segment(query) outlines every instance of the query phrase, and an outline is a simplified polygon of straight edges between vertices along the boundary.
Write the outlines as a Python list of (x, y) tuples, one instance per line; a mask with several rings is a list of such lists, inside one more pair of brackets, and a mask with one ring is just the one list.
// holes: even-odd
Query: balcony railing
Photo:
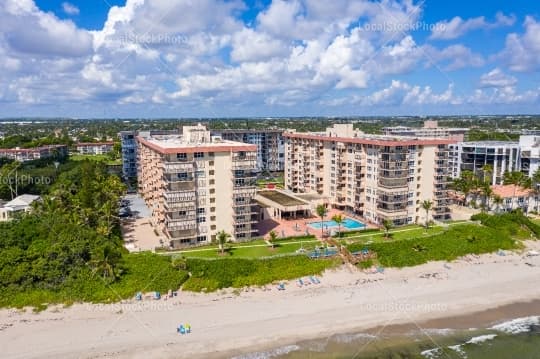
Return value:
[(408, 187), (408, 182), (407, 177), (403, 177), (405, 178), (379, 178), (378, 182), (379, 186), (390, 189)]

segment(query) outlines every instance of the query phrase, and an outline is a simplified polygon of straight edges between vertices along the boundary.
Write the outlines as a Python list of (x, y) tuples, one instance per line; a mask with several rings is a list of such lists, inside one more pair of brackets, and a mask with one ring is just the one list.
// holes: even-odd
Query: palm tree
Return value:
[(223, 254), (224, 254), (224, 247), (225, 243), (229, 240), (230, 236), (230, 234), (229, 234), (223, 230), (222, 230), (217, 233), (217, 239), (219, 247), (220, 253)]
[(389, 234), (389, 230), (391, 229), (393, 225), (392, 221), (391, 221), (387, 219), (383, 220), (382, 224), (384, 228), (385, 232), (385, 238), (388, 238)]
[(492, 183), (491, 178), (491, 177), (493, 173), (493, 166), (488, 164), (487, 164), (482, 167), (483, 177), (483, 182), (491, 184)]
[(272, 230), (267, 234), (269, 235), (268, 242), (270, 242), (272, 249), (274, 249), (275, 241), (276, 241), (278, 236), (277, 233), (273, 230)]
[(516, 196), (516, 192), (518, 187), (526, 187), (524, 188), (530, 187), (531, 183), (530, 179), (522, 172), (516, 171), (511, 172), (505, 172), (503, 177), (503, 181), (505, 185), (514, 185), (513, 195), (511, 203), (511, 208), (513, 211), (514, 204), (514, 200)]
[(429, 211), (432, 209), (433, 203), (431, 200), (424, 200), (422, 203), (422, 207), (426, 212), (426, 228), (429, 228)]
[(341, 214), (337, 214), (332, 217), (332, 220), (338, 224), (338, 236), (341, 237), (341, 227), (344, 221), (344, 219), (342, 215)]
[(321, 204), (316, 207), (316, 211), (317, 215), (321, 218), (321, 236), (324, 236), (324, 225), (323, 227), (324, 217), (325, 217), (327, 213), (327, 209), (325, 205), (323, 204)]
[(500, 207), (503, 203), (504, 202), (503, 198), (499, 195), (497, 195), (497, 194), (493, 196), (493, 202), (496, 206), (496, 212), (498, 213), (500, 209)]
[(484, 197), (484, 202), (487, 212), (491, 211), (490, 210), (490, 199), (492, 198), (493, 194), (493, 189), (492, 189), (490, 184), (486, 182), (485, 182), (482, 190)]
[(533, 193), (535, 197), (535, 211), (537, 212), (539, 211), (538, 200), (538, 199), (540, 195), (540, 168), (532, 175), (531, 182), (531, 186)]
[(114, 248), (109, 245), (105, 245), (98, 248), (93, 254), (91, 259), (90, 264), (93, 269), (94, 273), (100, 273), (103, 279), (113, 281), (117, 278), (117, 272), (116, 268), (118, 264), (121, 260), (121, 254), (118, 249)]

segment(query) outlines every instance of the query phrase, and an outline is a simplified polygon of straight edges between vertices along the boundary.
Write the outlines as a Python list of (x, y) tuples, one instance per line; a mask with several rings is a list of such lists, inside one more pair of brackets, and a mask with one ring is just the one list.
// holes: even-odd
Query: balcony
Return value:
[(195, 188), (195, 182), (181, 181), (175, 181), (177, 182), (172, 182), (164, 183), (163, 188), (167, 191), (179, 191), (177, 192), (186, 191), (193, 191)]
[(188, 231), (186, 230), (195, 231), (196, 234), (197, 228), (197, 224), (195, 220), (191, 221), (173, 221), (169, 222), (167, 221), (165, 222), (167, 230), (170, 232), (171, 231)]
[(178, 212), (167, 212), (165, 216), (166, 219), (168, 223), (175, 222), (188, 222), (190, 223), (196, 220), (196, 215), (194, 211), (188, 214), (182, 215), (178, 214)]
[(177, 202), (170, 202), (170, 203), (166, 201), (164, 203), (165, 208), (169, 211), (185, 210), (186, 211), (195, 211), (196, 207), (193, 202), (194, 202), (194, 200), (191, 202), (183, 202), (185, 201)]
[(168, 203), (181, 202), (191, 202), (195, 201), (196, 197), (196, 192), (194, 191), (186, 191), (184, 192), (166, 192), (163, 194), (164, 198)]
[(390, 178), (382, 177), (384, 178), (379, 178), (378, 183), (381, 187), (389, 189), (397, 189), (408, 188), (408, 182), (407, 177), (399, 178)]
[(194, 168), (193, 163), (179, 163), (163, 162), (162, 167), (163, 171), (168, 174), (176, 174), (180, 172), (193, 172)]
[(168, 228), (167, 231), (170, 237), (175, 239), (179, 239), (195, 237), (197, 234), (197, 229), (180, 229)]

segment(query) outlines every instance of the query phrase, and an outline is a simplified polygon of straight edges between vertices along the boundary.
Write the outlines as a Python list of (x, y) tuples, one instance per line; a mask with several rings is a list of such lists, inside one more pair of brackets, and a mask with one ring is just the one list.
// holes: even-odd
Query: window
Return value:
[(214, 185), (215, 184), (215, 180), (213, 179), (212, 178), (209, 182), (210, 185)]
[(197, 236), (197, 242), (206, 242), (207, 240), (207, 236), (205, 235), (203, 236)]
[(197, 214), (205, 214), (205, 208), (197, 208)]
[(178, 179), (183, 180), (188, 180), (188, 173), (186, 172), (182, 172), (177, 174), (178, 178)]
[(178, 212), (179, 216), (186, 216), (187, 214), (187, 212), (185, 211), (180, 211)]
[(215, 198), (210, 198), (210, 203), (215, 203)]
[(195, 152), (194, 154), (194, 158), (204, 158), (204, 153), (202, 152)]
[(210, 176), (213, 176), (215, 172), (214, 170), (210, 170), (209, 173)]
[(186, 239), (182, 239), (181, 238), (180, 243), (184, 244), (192, 242), (191, 241), (191, 239), (187, 238)]
[(186, 160), (187, 158), (187, 154), (185, 153), (177, 153), (177, 159), (180, 160)]
[(197, 217), (197, 223), (202, 223), (206, 222), (206, 217)]
[(213, 189), (210, 189), (209, 193), (210, 191), (210, 194), (214, 194), (215, 193), (215, 189), (211, 188)]
[(215, 212), (216, 208), (215, 207), (211, 207), (210, 210), (210, 212)]
[(203, 170), (199, 170), (195, 172), (195, 176), (198, 178), (204, 178), (205, 176), (205, 171)]
[(216, 217), (215, 216), (211, 216), (210, 219), (211, 221), (215, 221), (216, 219)]
[(214, 157), (214, 152), (208, 152), (208, 156), (210, 157)]
[[(216, 230), (217, 226), (216, 228), (216, 225), (211, 225), (211, 230)], [(215, 236), (212, 236), (213, 240), (215, 240)]]

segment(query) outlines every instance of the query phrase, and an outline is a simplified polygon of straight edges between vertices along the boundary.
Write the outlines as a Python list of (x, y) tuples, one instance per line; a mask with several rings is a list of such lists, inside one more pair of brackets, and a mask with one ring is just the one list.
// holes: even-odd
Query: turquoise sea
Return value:
[(327, 338), (307, 341), (295, 344), (278, 347), (270, 350), (250, 353), (234, 357), (236, 359), (266, 359), (270, 358), (289, 359), (302, 359), (306, 358), (315, 359), (329, 358), (342, 359), (470, 359), (540, 359), (540, 316), (530, 316), (494, 323), (484, 328), (473, 328), (465, 330), (443, 329), (418, 329), (404, 334), (384, 335), (362, 333), (333, 335)]

